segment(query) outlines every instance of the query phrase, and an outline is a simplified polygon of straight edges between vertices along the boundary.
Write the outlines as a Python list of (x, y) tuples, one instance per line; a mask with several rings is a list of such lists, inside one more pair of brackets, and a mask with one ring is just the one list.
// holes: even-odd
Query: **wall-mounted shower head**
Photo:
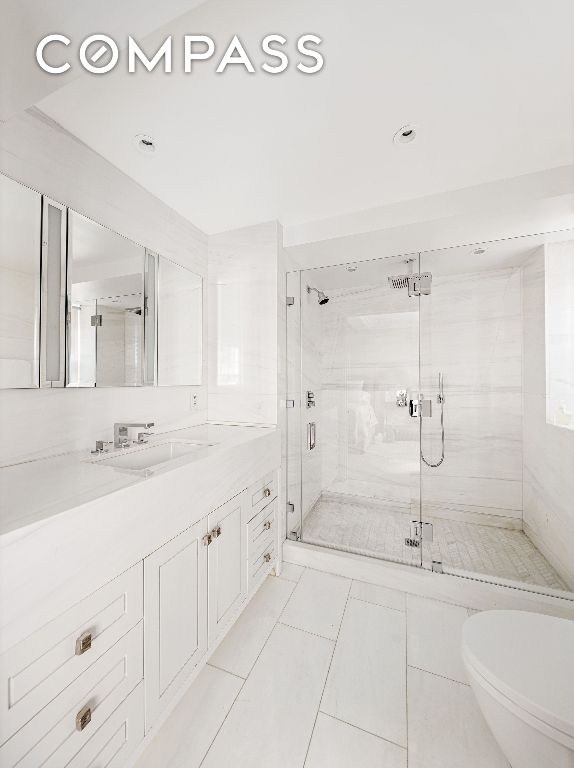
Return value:
[(307, 291), (310, 295), (311, 292), (316, 292), (318, 297), (318, 301), (319, 305), (324, 305), (329, 302), (329, 297), (325, 293), (321, 291), (316, 288), (309, 286), (307, 286)]

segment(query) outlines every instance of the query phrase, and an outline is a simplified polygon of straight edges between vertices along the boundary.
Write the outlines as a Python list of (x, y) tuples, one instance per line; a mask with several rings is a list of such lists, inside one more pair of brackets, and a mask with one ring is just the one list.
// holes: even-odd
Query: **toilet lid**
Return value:
[(521, 708), (554, 728), (574, 737), (574, 621), (529, 612), (501, 610), (478, 613), (467, 620), (463, 628), (463, 653), (466, 660), (487, 682)]

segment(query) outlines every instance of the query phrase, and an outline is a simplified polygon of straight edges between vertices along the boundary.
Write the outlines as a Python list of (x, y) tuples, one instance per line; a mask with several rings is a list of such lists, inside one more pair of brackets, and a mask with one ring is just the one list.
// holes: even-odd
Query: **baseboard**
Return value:
[(323, 547), (290, 541), (283, 541), (283, 561), (361, 581), (367, 582), (421, 596), (478, 610), (501, 609), (514, 609), (531, 611), (574, 619), (574, 595), (566, 593), (562, 596), (553, 596), (530, 591), (526, 588), (494, 584), (469, 576), (436, 573), (423, 568), (384, 561), (361, 555), (340, 552)]

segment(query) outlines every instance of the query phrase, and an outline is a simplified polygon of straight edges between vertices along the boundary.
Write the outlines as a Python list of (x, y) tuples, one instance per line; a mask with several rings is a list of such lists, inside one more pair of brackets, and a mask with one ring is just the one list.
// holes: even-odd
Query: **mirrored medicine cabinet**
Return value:
[(166, 386), (202, 384), (202, 350), (203, 282), (201, 276), (17, 182), (0, 174), (0, 388)]

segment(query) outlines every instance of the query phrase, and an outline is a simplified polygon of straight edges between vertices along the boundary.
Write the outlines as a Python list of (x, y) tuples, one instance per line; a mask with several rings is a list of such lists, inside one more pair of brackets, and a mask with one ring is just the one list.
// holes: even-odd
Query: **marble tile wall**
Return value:
[(546, 357), (546, 321), (545, 248), (539, 248), (524, 266), (522, 276), (523, 285), (524, 353), (523, 369), (524, 391), (524, 418), (523, 433), (524, 455), (524, 531), (559, 573), (570, 588), (574, 591), (574, 431), (547, 422)]
[[(522, 513), (522, 385), (521, 281), (518, 267), (473, 274), (434, 276), (432, 294), (420, 299), (421, 386), (425, 396), (433, 400), (433, 418), (423, 420), (423, 446), (426, 457), (435, 462), (441, 455), (440, 408), (436, 401), (439, 370), (445, 376), (445, 463), (438, 469), (423, 468), (421, 485), (424, 510), (429, 514), (520, 528)], [(410, 398), (418, 391), (419, 321), (417, 300), (408, 298), (406, 292), (392, 292), (383, 282), (375, 291), (333, 299), (322, 316), (323, 489), (332, 492), (356, 494), (380, 499), (392, 504), (397, 511), (418, 512), (419, 492), (418, 426), (405, 409), (396, 407), (396, 390), (406, 389)], [(433, 271), (432, 256), (421, 269)]]
[(208, 346), (209, 418), (214, 421), (231, 423), (276, 424), (278, 403), (278, 257), (282, 242), (282, 231), (277, 221), (217, 234), (209, 238)]
[[(522, 513), (522, 327), (521, 272), (517, 266), (478, 273), (442, 275), (434, 275), (431, 296), (421, 297), (421, 388), (425, 396), (433, 399), (433, 417), (423, 420), (423, 453), (433, 462), (441, 456), (440, 406), (436, 402), (439, 370), (444, 376), (445, 461), (441, 467), (433, 469), (423, 465), (421, 486), (424, 508), (431, 514), (520, 528)], [(432, 254), (423, 259), (420, 269), (434, 271)]]
[[(205, 277), (207, 273), (207, 237), (193, 225), (64, 130), (36, 110), (31, 110), (0, 124), (0, 171), (5, 174), (66, 204), (75, 210)], [(1, 390), (0, 395), (0, 464), (67, 450), (91, 447), (96, 439), (110, 439), (113, 422), (148, 419), (164, 426), (184, 419), (191, 424), (205, 422), (207, 415), (207, 356), (203, 356), (203, 385), (196, 387), (155, 387), (22, 390)], [(207, 334), (207, 318), (204, 310), (204, 341)], [(194, 394), (197, 398), (197, 407), (192, 406)]]

